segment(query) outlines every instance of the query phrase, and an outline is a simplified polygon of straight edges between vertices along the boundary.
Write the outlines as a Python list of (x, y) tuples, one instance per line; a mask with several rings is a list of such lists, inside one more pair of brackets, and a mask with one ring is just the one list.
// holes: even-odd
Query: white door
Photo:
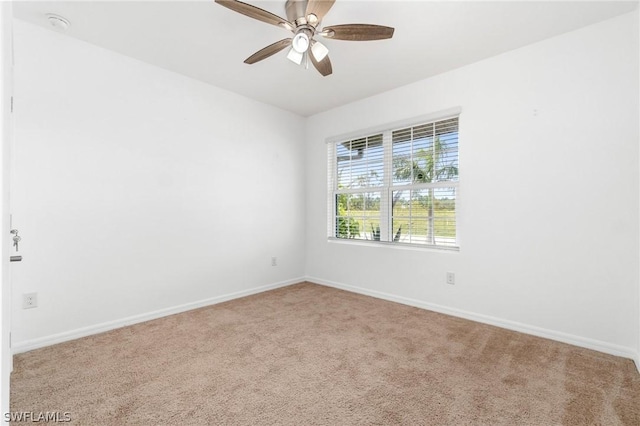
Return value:
[(9, 398), (10, 374), (12, 367), (12, 361), (10, 344), (11, 292), (9, 258), (12, 254), (9, 212), (9, 203), (10, 149), (12, 137), (12, 87), (13, 83), (12, 38), (12, 19), (11, 2), (0, 1), (0, 134), (1, 138), (0, 155), (0, 293), (0, 319), (1, 323), (0, 332), (0, 412), (2, 416), (0, 423), (7, 424), (5, 415), (9, 410)]

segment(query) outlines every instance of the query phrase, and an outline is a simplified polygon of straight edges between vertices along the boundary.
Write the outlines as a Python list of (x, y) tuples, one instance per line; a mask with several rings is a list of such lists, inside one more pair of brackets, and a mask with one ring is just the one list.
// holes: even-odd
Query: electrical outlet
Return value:
[(271, 266), (277, 266), (277, 257), (272, 257), (271, 260)]
[(446, 275), (446, 280), (447, 284), (454, 285), (455, 285), (455, 273), (451, 272), (447, 272)]
[(27, 294), (23, 294), (23, 301), (22, 305), (23, 309), (27, 309), (34, 308), (38, 306), (37, 295), (37, 293), (25, 293)]

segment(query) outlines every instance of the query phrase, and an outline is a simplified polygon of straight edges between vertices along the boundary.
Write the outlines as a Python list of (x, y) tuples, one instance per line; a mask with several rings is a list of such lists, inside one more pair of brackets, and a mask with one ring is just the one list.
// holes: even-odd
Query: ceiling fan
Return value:
[(368, 24), (349, 24), (328, 26), (318, 30), (321, 21), (334, 4), (336, 0), (287, 0), (285, 4), (285, 10), (288, 19), (284, 19), (265, 10), (237, 0), (215, 0), (215, 2), (234, 11), (264, 22), (281, 27), (292, 32), (294, 36), (276, 42), (258, 51), (243, 61), (248, 64), (252, 64), (267, 58), (284, 49), (290, 47), (287, 58), (300, 66), (304, 60), (307, 67), (309, 60), (324, 77), (332, 74), (332, 66), (328, 56), (328, 50), (325, 45), (314, 39), (314, 35), (320, 35), (328, 39), (358, 41), (389, 39), (393, 36), (394, 28), (384, 26)]

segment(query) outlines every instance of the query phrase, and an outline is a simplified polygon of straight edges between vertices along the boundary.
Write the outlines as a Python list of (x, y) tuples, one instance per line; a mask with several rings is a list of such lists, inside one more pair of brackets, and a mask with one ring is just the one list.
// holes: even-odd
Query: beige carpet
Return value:
[(94, 425), (214, 425), (390, 425), (397, 424), (430, 425), (490, 424), (495, 425), (613, 425), (617, 424), (640, 425), (640, 377), (632, 361), (539, 338), (313, 284), (305, 283), (17, 355), (11, 386), (11, 408), (13, 412), (69, 411), (73, 424)]

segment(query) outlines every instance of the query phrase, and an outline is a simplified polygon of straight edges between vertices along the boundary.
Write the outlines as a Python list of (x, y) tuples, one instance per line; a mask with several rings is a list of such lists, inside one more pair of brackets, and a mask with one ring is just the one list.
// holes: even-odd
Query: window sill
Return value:
[(348, 239), (329, 237), (326, 241), (331, 244), (340, 244), (381, 248), (386, 248), (417, 251), (423, 251), (441, 253), (457, 253), (460, 251), (460, 247), (430, 246), (422, 246), (399, 243), (364, 240)]

